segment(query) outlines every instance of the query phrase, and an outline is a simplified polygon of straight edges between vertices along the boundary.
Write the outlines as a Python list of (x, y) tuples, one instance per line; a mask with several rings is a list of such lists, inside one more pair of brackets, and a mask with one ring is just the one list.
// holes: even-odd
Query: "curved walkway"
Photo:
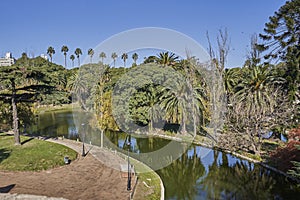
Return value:
[[(63, 199), (63, 198), (72, 200), (73, 199), (128, 199), (130, 194), (127, 190), (127, 179), (121, 176), (120, 167), (121, 164), (126, 164), (127, 162), (110, 151), (89, 145), (85, 145), (86, 151), (90, 150), (88, 155), (84, 157), (80, 156), (77, 160), (66, 166), (39, 172), (0, 172), (0, 179), (1, 187), (9, 185), (14, 185), (14, 187), (9, 191), (14, 194), (0, 194), (0, 199), (14, 200), (21, 199), (45, 199), (49, 200)], [(73, 149), (81, 155), (82, 151), (82, 143), (70, 140), (56, 140), (50, 139), (49, 141), (61, 144)], [(41, 196), (31, 196), (33, 195), (43, 195)]]

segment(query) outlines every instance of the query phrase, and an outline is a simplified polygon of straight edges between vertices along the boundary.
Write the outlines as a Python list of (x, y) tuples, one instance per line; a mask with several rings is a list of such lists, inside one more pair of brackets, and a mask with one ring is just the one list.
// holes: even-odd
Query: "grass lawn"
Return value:
[[(137, 199), (154, 200), (160, 199), (161, 194), (160, 193), (160, 188), (161, 190), (160, 184), (160, 180), (158, 175), (152, 170), (147, 167), (147, 166), (136, 161), (131, 159), (130, 162), (134, 165), (136, 170), (138, 174), (139, 180), (139, 185), (137, 188), (136, 193), (136, 197)], [(151, 188), (146, 187), (143, 182), (144, 182)], [(143, 197), (139, 197), (139, 194), (143, 194), (144, 195)], [(144, 172), (144, 171), (148, 171), (149, 172)], [(144, 173), (139, 173), (142, 172)]]
[(70, 160), (75, 160), (78, 154), (73, 150), (69, 148), (62, 145), (40, 140), (36, 139), (32, 139), (29, 137), (21, 136), (21, 142), (24, 144), (18, 146), (14, 145), (14, 136), (4, 133), (0, 133), (0, 170), (15, 171), (36, 171), (45, 170), (59, 166), (64, 165), (64, 157), (68, 156)]
[[(159, 175), (146, 165), (132, 158), (130, 158), (130, 163), (134, 165), (136, 173), (137, 173), (138, 177), (138, 182), (135, 193), (134, 198), (135, 199), (151, 200), (155, 200), (160, 199), (161, 195), (161, 190), (160, 179)], [(121, 153), (118, 155), (126, 160), (127, 156)], [(147, 185), (147, 186), (143, 183), (144, 181)]]

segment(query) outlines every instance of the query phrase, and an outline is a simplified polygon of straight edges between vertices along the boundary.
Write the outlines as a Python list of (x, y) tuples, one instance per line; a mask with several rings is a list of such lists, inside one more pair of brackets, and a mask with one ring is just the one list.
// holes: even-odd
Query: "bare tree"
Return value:
[(255, 98), (250, 92), (247, 96), (247, 98), (242, 100), (236, 96), (231, 96), (229, 99), (230, 106), (227, 115), (227, 129), (225, 135), (224, 133), (218, 143), (223, 147), (233, 151), (241, 150), (256, 153), (254, 154), (260, 156), (263, 137), (269, 133), (273, 127), (280, 125), (287, 125), (292, 119), (296, 109), (291, 105), (286, 96), (279, 87), (269, 87), (265, 95), (262, 96), (259, 104), (254, 103)]
[(211, 61), (210, 63), (211, 75), (210, 74), (211, 79), (207, 81), (211, 81), (210, 85), (211, 97), (210, 97), (212, 105), (212, 121), (210, 129), (211, 135), (213, 135), (215, 140), (217, 141), (220, 130), (217, 130), (216, 127), (221, 127), (224, 121), (223, 120), (225, 114), (226, 108), (226, 100), (225, 85), (223, 81), (223, 77), (224, 73), (225, 65), (230, 47), (230, 41), (229, 41), (227, 29), (225, 28), (224, 30), (220, 29), (219, 30), (217, 38), (217, 49), (214, 49), (211, 43), (210, 38), (207, 31), (208, 49)]
[(211, 59), (216, 66), (220, 73), (224, 73), (223, 72), (225, 68), (225, 65), (230, 48), (230, 40), (228, 36), (228, 32), (226, 27), (224, 30), (220, 29), (217, 37), (217, 50), (214, 50), (210, 40), (209, 33), (207, 32), (206, 34), (208, 42), (208, 51)]

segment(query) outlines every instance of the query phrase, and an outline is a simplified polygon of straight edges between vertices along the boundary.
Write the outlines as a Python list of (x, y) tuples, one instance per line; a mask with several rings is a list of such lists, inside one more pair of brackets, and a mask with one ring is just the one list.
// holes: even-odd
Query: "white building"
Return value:
[(12, 57), (12, 53), (10, 52), (8, 52), (6, 53), (4, 58), (0, 58), (0, 66), (10, 66), (14, 64), (15, 63), (15, 59)]
[(43, 59), (48, 60), (48, 56), (44, 54), (41, 54), (40, 57), (45, 58)]

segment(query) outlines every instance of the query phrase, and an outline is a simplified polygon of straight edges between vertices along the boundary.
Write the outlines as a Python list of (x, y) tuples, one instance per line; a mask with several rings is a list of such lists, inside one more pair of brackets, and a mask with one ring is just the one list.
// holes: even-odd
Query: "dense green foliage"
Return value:
[[(213, 51), (210, 44), (211, 64), (199, 64), (195, 58), (180, 59), (173, 52), (162, 52), (156, 55), (151, 55), (143, 60), (143, 64), (137, 65), (139, 56), (136, 52), (131, 57), (135, 63), (130, 67), (125, 67), (129, 55), (125, 52), (119, 56), (123, 63), (123, 67), (116, 66), (117, 53), (112, 53), (113, 67), (103, 63), (107, 53), (102, 52), (97, 56), (102, 60), (98, 63), (93, 63), (94, 50), (89, 48), (90, 63), (80, 66), (81, 49), (77, 47), (70, 59), (74, 62), (77, 56), (78, 62), (78, 68), (68, 70), (61, 66), (52, 63), (52, 58), (56, 50), (50, 46), (46, 52), (51, 58), (51, 63), (41, 57), (30, 58), (24, 53), (13, 66), (0, 68), (0, 121), (1, 129), (13, 128), (17, 137), (19, 125), (27, 125), (33, 121), (34, 107), (46, 104), (57, 104), (77, 102), (83, 110), (93, 112), (95, 116), (90, 123), (104, 130), (122, 130), (127, 132), (150, 133), (172, 132), (184, 135), (204, 135), (214, 139), (220, 134), (217, 146), (234, 151), (241, 151), (253, 154), (259, 158), (262, 152), (262, 142), (272, 130), (275, 136), (291, 127), (299, 126), (300, 112), (300, 0), (291, 0), (281, 7), (269, 20), (265, 25), (264, 33), (260, 34), (261, 44), (255, 35), (251, 40), (251, 50), (243, 67), (225, 69), (225, 63), (229, 48), (227, 44), (227, 31), (221, 32), (217, 40), (219, 48), (217, 52)], [(67, 46), (63, 46), (61, 50), (64, 56), (66, 66)], [(222, 124), (225, 117), (225, 126), (221, 130), (214, 128)], [(222, 103), (224, 98), (227, 102), (224, 109)]]
[[(87, 64), (80, 67), (73, 90), (75, 95), (73, 99), (77, 99), (83, 109), (95, 112), (101, 128), (103, 129), (139, 131), (148, 131), (152, 132), (158, 129), (169, 129), (164, 124), (171, 124), (182, 128), (172, 131), (183, 133), (199, 132), (199, 130), (209, 122), (209, 108), (208, 104), (209, 96), (208, 89), (205, 85), (202, 75), (194, 69), (192, 64), (188, 62), (179, 62), (173, 59), (175, 54), (170, 54), (170, 58), (166, 58), (170, 53), (161, 53), (156, 60), (157, 64), (144, 64), (127, 68), (111, 68), (107, 65), (100, 64)], [(117, 127), (115, 121), (120, 122)], [(192, 127), (197, 127), (195, 131)]]
[(289, 97), (294, 100), (299, 100), (300, 96), (299, 92), (300, 88), (300, 46), (300, 0), (292, 0), (285, 3), (274, 15), (269, 18), (269, 22), (265, 24), (264, 33), (259, 35), (265, 43), (258, 45), (259, 49), (264, 51), (265, 57), (268, 61), (276, 59), (280, 59), (285, 62), (283, 66), (285, 69), (283, 73), (286, 79), (285, 89), (288, 89)]
[(1, 128), (10, 128), (11, 123), (16, 137), (16, 143), (19, 144), (19, 125), (29, 126), (33, 121), (34, 107), (46, 104), (53, 104), (53, 105), (65, 103), (69, 103), (71, 99), (70, 98), (69, 91), (67, 87), (67, 70), (61, 66), (49, 62), (43, 58), (39, 57), (35, 58), (28, 58), (26, 54), (22, 54), (21, 58), (17, 60), (13, 66), (4, 66), (0, 68), (1, 75), (0, 76), (0, 108), (2, 113), (1, 116)]

